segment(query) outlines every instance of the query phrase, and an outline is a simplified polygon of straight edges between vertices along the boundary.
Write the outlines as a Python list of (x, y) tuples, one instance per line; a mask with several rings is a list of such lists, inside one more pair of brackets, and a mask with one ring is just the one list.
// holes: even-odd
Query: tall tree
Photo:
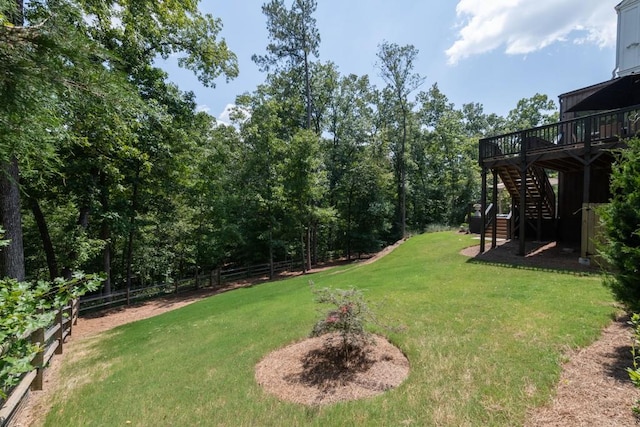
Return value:
[(518, 101), (517, 106), (509, 112), (506, 119), (510, 130), (515, 132), (521, 130), (535, 127), (557, 122), (559, 117), (556, 105), (554, 101), (549, 99), (547, 95), (537, 93), (529, 98), (524, 98)]
[(90, 65), (86, 56), (78, 52), (94, 52), (93, 45), (89, 43), (82, 45), (78, 28), (82, 28), (76, 8), (63, 2), (56, 2), (45, 15), (41, 12), (43, 5), (35, 2), (26, 10), (22, 0), (0, 1), (0, 97), (3, 101), (0, 106), (0, 209), (0, 215), (7, 239), (11, 240), (9, 247), (2, 253), (1, 274), (22, 280), (25, 276), (22, 231), (20, 180), (20, 163), (35, 160), (48, 151), (42, 142), (47, 139), (56, 119), (55, 104), (55, 93), (74, 86), (74, 80), (64, 73), (73, 66), (84, 67)]
[(304, 93), (306, 112), (305, 128), (310, 129), (312, 116), (312, 102), (310, 67), (310, 56), (319, 57), (320, 36), (316, 26), (316, 21), (313, 15), (317, 7), (317, 0), (294, 0), (290, 10), (285, 5), (284, 0), (273, 0), (263, 5), (262, 9), (267, 18), (267, 27), (270, 42), (267, 46), (267, 55), (252, 55), (253, 61), (260, 66), (262, 71), (268, 72), (274, 66), (283, 70), (301, 70), (304, 77)]
[[(0, 1), (0, 89), (3, 99), (3, 116), (9, 120), (1, 120), (0, 144), (4, 159), (16, 158), (18, 167), (34, 163), (32, 153), (49, 153), (59, 149), (45, 144), (47, 132), (63, 129), (77, 141), (74, 151), (94, 151), (104, 156), (102, 164), (91, 166), (88, 158), (86, 173), (67, 176), (67, 183), (87, 178), (90, 185), (75, 194), (78, 223), (86, 232), (91, 227), (90, 214), (101, 214), (102, 240), (110, 240), (109, 220), (124, 212), (109, 212), (120, 207), (110, 201), (110, 189), (123, 185), (138, 186), (135, 168), (126, 168), (124, 160), (140, 154), (143, 165), (148, 154), (145, 150), (158, 147), (119, 145), (124, 141), (112, 132), (110, 141), (105, 135), (115, 130), (110, 119), (103, 122), (93, 115), (86, 113), (81, 122), (72, 120), (63, 127), (59, 119), (67, 120), (77, 114), (112, 109), (118, 103), (105, 95), (105, 83), (117, 80), (100, 76), (122, 74), (127, 77), (118, 81), (122, 93), (132, 93), (159, 107), (166, 114), (168, 107), (153, 97), (159, 82), (167, 75), (154, 67), (154, 59), (180, 53), (179, 65), (194, 71), (205, 85), (214, 86), (218, 76), (233, 78), (238, 73), (236, 57), (218, 37), (221, 21), (198, 11), (198, 1), (160, 3), (148, 0), (134, 2), (89, 0), (74, 2), (48, 0), (36, 2)], [(136, 134), (154, 119), (154, 114), (139, 106), (134, 119), (126, 124), (136, 140), (143, 143), (146, 135)], [(2, 186), (1, 199), (11, 198), (13, 212), (20, 212), (19, 193)], [(37, 221), (45, 223), (46, 212), (36, 203), (30, 203)], [(18, 17), (27, 16), (28, 27), (11, 23), (8, 17)], [(6, 233), (20, 232), (20, 221), (14, 221)], [(9, 182), (15, 185), (24, 174), (15, 172)], [(104, 264), (106, 269), (109, 262), (109, 245), (105, 245)], [(100, 141), (120, 146), (112, 150)], [(89, 109), (85, 108), (90, 97), (95, 101)], [(74, 95), (78, 93), (90, 94), (86, 99)], [(166, 136), (166, 132), (156, 132), (156, 136)], [(59, 157), (63, 152), (54, 152), (52, 157)], [(71, 164), (80, 165), (77, 156)], [(45, 202), (43, 206), (56, 206)]]
[(409, 95), (423, 84), (425, 78), (414, 72), (415, 61), (419, 52), (413, 45), (400, 46), (394, 43), (384, 42), (378, 46), (378, 67), (380, 75), (387, 85), (387, 89), (398, 112), (397, 126), (399, 127), (399, 134), (394, 145), (394, 153), (398, 183), (398, 204), (400, 237), (404, 237), (406, 233), (406, 189), (407, 185), (406, 174), (406, 163), (407, 139), (409, 131), (409, 120), (412, 113)]

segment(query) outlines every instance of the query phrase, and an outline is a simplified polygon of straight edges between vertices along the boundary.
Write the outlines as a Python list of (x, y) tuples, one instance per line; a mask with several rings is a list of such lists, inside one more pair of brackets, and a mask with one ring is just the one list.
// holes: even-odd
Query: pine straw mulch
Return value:
[(373, 336), (373, 343), (347, 357), (339, 350), (341, 338), (339, 334), (328, 334), (323, 336), (306, 339), (270, 353), (256, 366), (255, 379), (268, 392), (283, 400), (311, 406), (330, 404), (341, 401), (358, 399), (375, 396), (399, 385), (409, 374), (409, 362), (402, 352), (382, 337)]
[[(620, 316), (602, 331), (600, 338), (589, 346), (566, 354), (568, 361), (564, 365), (555, 395), (551, 403), (543, 407), (530, 409), (525, 426), (530, 427), (600, 426), (617, 427), (638, 426), (640, 423), (631, 410), (640, 394), (629, 379), (626, 368), (631, 367), (633, 362), (631, 353), (632, 333), (627, 317)], [(574, 274), (595, 274), (599, 272), (598, 266), (588, 266), (578, 263), (579, 251), (575, 248), (562, 246), (554, 242), (527, 242), (525, 248), (525, 257), (517, 255), (518, 242), (499, 241), (496, 248), (490, 249), (491, 245), (488, 241), (485, 253), (479, 254), (479, 245), (464, 249), (460, 254), (471, 257), (470, 262), (475, 262), (536, 270), (554, 270)]]

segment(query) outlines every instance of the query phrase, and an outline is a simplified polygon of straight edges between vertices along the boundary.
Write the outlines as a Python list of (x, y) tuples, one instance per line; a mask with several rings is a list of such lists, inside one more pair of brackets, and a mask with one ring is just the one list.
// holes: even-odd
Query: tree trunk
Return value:
[(302, 271), (304, 275), (307, 271), (307, 265), (305, 253), (305, 232), (304, 227), (301, 227), (300, 234), (300, 245), (301, 251)]
[(402, 135), (400, 159), (400, 169), (401, 191), (400, 200), (401, 222), (401, 238), (406, 237), (406, 176), (405, 157), (407, 133), (406, 119), (407, 113), (405, 106), (402, 104)]
[(274, 266), (274, 260), (273, 239), (273, 235), (271, 229), (269, 232), (269, 280), (273, 280), (275, 275)]
[(305, 78), (305, 86), (306, 108), (306, 129), (311, 129), (311, 94), (310, 79), (310, 75), (308, 59), (308, 54), (305, 48), (304, 58)]
[(5, 232), (4, 239), (10, 240), (10, 244), (0, 250), (0, 272), (3, 277), (9, 277), (14, 278), (19, 281), (23, 281), (25, 277), (24, 252), (23, 247), (22, 222), (20, 207), (19, 172), (17, 158), (13, 155), (10, 160), (2, 163), (0, 173), (0, 214), (2, 226)]
[(306, 227), (306, 245), (307, 249), (306, 252), (306, 258), (307, 270), (311, 270), (312, 265), (311, 260), (311, 251), (312, 253), (311, 244), (311, 227), (310, 225)]
[(50, 279), (52, 280), (59, 276), (57, 261), (47, 224), (46, 219), (42, 211), (38, 201), (34, 198), (29, 198), (28, 201), (40, 234), (46, 258)]
[(135, 229), (135, 220), (138, 202), (138, 192), (140, 171), (140, 167), (138, 166), (133, 184), (133, 188), (129, 229), (126, 260), (126, 273), (127, 295), (127, 304), (129, 304), (129, 294), (131, 289), (132, 275), (132, 266), (133, 244)]
[[(10, 277), (20, 281), (25, 280), (25, 271), (21, 214), (20, 207), (19, 170), (17, 158), (12, 152), (9, 159), (3, 160), (0, 164), (0, 220), (4, 233), (4, 239), (10, 240), (10, 244), (0, 250), (0, 274), (4, 277)], [(16, 10), (16, 15), (10, 17), (13, 25), (22, 26), (24, 22), (23, 15), (24, 11), (23, 0), (15, 0)]]
[(102, 172), (99, 179), (100, 183), (100, 199), (103, 217), (101, 224), (100, 237), (105, 243), (102, 256), (103, 260), (103, 269), (106, 277), (103, 283), (103, 293), (106, 295), (110, 295), (112, 291), (111, 286), (111, 239), (110, 226), (107, 214), (109, 211), (109, 192), (106, 180), (106, 175)]

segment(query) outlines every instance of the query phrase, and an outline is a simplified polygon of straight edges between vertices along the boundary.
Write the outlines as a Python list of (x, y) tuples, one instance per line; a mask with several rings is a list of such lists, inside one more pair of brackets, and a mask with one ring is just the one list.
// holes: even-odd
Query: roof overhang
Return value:
[(634, 74), (610, 80), (593, 93), (567, 110), (566, 112), (599, 111), (618, 109), (640, 104), (640, 75)]

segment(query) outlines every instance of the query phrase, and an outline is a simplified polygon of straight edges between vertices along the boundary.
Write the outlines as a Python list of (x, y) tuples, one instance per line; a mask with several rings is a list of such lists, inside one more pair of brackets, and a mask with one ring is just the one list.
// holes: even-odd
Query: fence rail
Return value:
[[(207, 282), (209, 287), (222, 287), (226, 282), (258, 277), (268, 276), (271, 271), (271, 264), (267, 263), (253, 266), (212, 270), (205, 275), (200, 272), (193, 277), (155, 285), (113, 292), (107, 295), (99, 295), (84, 297), (80, 300), (80, 313), (115, 306), (129, 304), (134, 301), (138, 301), (200, 288)], [(292, 271), (300, 264), (290, 260), (273, 263), (273, 274)]]
[(271, 264), (263, 264), (238, 268), (218, 269), (210, 271), (208, 275), (197, 274), (191, 278), (134, 289), (114, 292), (108, 295), (91, 296), (76, 300), (56, 313), (55, 321), (48, 327), (34, 331), (24, 336), (40, 346), (43, 350), (37, 354), (31, 362), (35, 369), (23, 375), (19, 384), (12, 388), (5, 401), (0, 401), (0, 427), (8, 426), (30, 390), (43, 390), (43, 376), (45, 368), (56, 354), (62, 354), (66, 338), (72, 334), (72, 328), (77, 322), (79, 315), (82, 311), (95, 310), (111, 306), (127, 304), (132, 301), (161, 296), (199, 288), (206, 279), (210, 287), (221, 287), (227, 282), (259, 277), (269, 276), (272, 269), (274, 274), (293, 270), (301, 265), (293, 261), (282, 261)]
[(30, 390), (43, 390), (43, 377), (45, 368), (56, 354), (63, 354), (64, 340), (71, 335), (73, 326), (77, 323), (80, 307), (78, 299), (57, 311), (54, 322), (46, 328), (39, 329), (27, 334), (22, 338), (30, 338), (31, 342), (39, 345), (42, 349), (31, 362), (35, 369), (24, 374), (21, 380), (9, 393), (6, 400), (2, 404), (0, 408), (0, 426), (7, 426), (11, 421), (17, 410)]

